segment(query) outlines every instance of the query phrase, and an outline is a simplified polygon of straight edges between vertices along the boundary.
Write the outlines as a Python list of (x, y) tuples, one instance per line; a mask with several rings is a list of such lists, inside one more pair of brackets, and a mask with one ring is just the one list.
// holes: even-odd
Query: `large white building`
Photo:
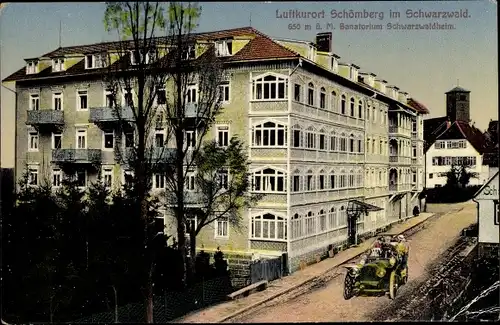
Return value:
[(450, 169), (452, 165), (468, 165), (470, 172), (476, 173), (477, 177), (471, 179), (469, 185), (483, 185), (489, 178), (489, 167), (483, 163), (483, 156), (486, 150), (486, 140), (483, 132), (476, 128), (470, 120), (470, 92), (460, 87), (456, 87), (446, 93), (447, 97), (447, 116), (438, 118), (428, 119), (424, 121), (425, 142), (425, 171), (426, 175), (425, 188), (432, 188), (446, 185), (447, 179), (445, 175)]
[[(217, 139), (228, 139), (234, 136), (244, 139), (248, 147), (253, 192), (265, 194), (259, 204), (242, 212), (241, 228), (234, 230), (224, 218), (204, 228), (197, 237), (197, 246), (210, 250), (219, 246), (227, 255), (250, 256), (255, 253), (265, 256), (276, 256), (287, 252), (292, 272), (301, 263), (308, 263), (334, 246), (342, 246), (348, 243), (353, 229), (359, 236), (371, 234), (411, 215), (424, 184), (423, 137), (423, 115), (429, 111), (405, 92), (370, 73), (362, 73), (357, 65), (339, 62), (339, 56), (331, 52), (331, 34), (318, 35), (316, 43), (273, 38), (249, 27), (195, 35), (188, 60), (196, 60), (211, 43), (222, 49), (217, 54), (224, 57), (227, 79), (223, 85), (223, 112), (217, 119), (210, 134)], [(117, 121), (107, 103), (108, 94), (102, 80), (102, 65), (89, 64), (112, 48), (112, 43), (58, 49), (34, 59), (28, 59), (26, 66), (3, 81), (14, 85), (18, 94), (16, 109), (16, 176), (20, 177), (24, 168), (28, 167), (31, 185), (36, 185), (46, 176), (57, 187), (65, 170), (77, 170), (78, 183), (84, 188), (101, 174), (106, 185), (118, 191), (128, 170), (114, 156), (115, 145), (121, 137), (124, 148), (136, 145), (128, 136), (114, 133)], [(355, 201), (380, 208), (362, 216), (352, 225), (348, 225), (347, 207)], [(160, 191), (166, 186), (162, 175), (153, 175), (153, 190)], [(168, 146), (163, 139), (163, 129), (156, 129), (156, 146)], [(166, 214), (163, 225), (168, 229), (175, 229), (175, 221)], [(130, 99), (127, 93), (122, 94), (124, 109)], [(186, 194), (196, 192), (196, 188), (186, 187)]]

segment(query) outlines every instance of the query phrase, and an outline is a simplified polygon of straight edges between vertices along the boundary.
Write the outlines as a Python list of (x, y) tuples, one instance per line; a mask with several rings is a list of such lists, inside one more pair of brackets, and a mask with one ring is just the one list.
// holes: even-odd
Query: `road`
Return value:
[[(392, 301), (387, 297), (356, 297), (346, 301), (343, 297), (343, 283), (346, 271), (322, 287), (284, 302), (271, 303), (263, 308), (253, 313), (231, 320), (231, 322), (329, 322), (356, 321), (369, 321), (372, 313), (391, 304), (397, 304), (399, 299)], [(476, 204), (471, 202), (461, 204), (428, 206), (429, 212), (441, 213), (441, 216), (430, 221), (426, 227), (411, 237), (409, 241), (410, 253), (409, 262), (409, 282), (398, 291), (398, 295), (404, 295), (411, 294), (413, 289), (423, 280), (428, 266), (432, 265), (435, 258), (446, 251), (458, 237), (462, 229), (468, 226), (476, 221)]]

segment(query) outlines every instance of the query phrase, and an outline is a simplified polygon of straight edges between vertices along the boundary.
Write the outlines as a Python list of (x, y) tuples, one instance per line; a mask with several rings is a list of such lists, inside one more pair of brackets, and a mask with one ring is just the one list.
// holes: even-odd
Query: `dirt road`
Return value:
[[(345, 274), (342, 270), (342, 274), (320, 288), (285, 302), (270, 304), (254, 313), (230, 320), (233, 322), (317, 322), (370, 321), (369, 315), (379, 308), (392, 304), (397, 303), (399, 299), (392, 301), (387, 297), (356, 297), (346, 301), (343, 297), (343, 283)], [(461, 230), (476, 221), (476, 205), (472, 202), (450, 205), (446, 207), (435, 206), (436, 212), (440, 213), (449, 212), (429, 222), (425, 228), (411, 237), (409, 243), (410, 250), (409, 265), (409, 273), (410, 281), (398, 291), (398, 295), (412, 294), (412, 288), (416, 288), (426, 273), (426, 266), (431, 265), (437, 256), (443, 253), (452, 245), (459, 235)], [(434, 212), (433, 206), (429, 204), (429, 212)]]

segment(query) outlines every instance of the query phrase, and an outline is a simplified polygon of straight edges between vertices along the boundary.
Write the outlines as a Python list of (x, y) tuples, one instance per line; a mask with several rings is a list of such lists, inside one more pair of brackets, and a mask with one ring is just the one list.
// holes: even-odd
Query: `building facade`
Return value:
[[(357, 221), (357, 233), (361, 235), (373, 233), (403, 218), (411, 217), (414, 206), (419, 207), (418, 196), (424, 186), (423, 133), (423, 115), (429, 111), (405, 92), (370, 73), (362, 73), (357, 65), (339, 62), (340, 57), (331, 51), (331, 36), (319, 46), (315, 43), (284, 39), (272, 39), (251, 27), (196, 35), (196, 42), (214, 42), (225, 60), (227, 79), (223, 86), (223, 110), (209, 134), (216, 139), (227, 139), (235, 135), (246, 142), (251, 167), (252, 191), (265, 195), (257, 205), (242, 212), (242, 226), (235, 230), (223, 219), (205, 227), (197, 238), (197, 246), (209, 250), (218, 247), (229, 254), (275, 256), (287, 252), (291, 271), (326, 252), (328, 248), (342, 246), (348, 241), (347, 207), (354, 199), (383, 209), (361, 216)], [(83, 189), (100, 175), (108, 186), (116, 190), (123, 184), (127, 168), (119, 163), (113, 148), (133, 146), (127, 134), (117, 134), (116, 123), (109, 108), (108, 95), (100, 73), (92, 73), (101, 67), (88, 62), (97, 62), (94, 45), (59, 49), (36, 59), (27, 60), (27, 66), (3, 81), (14, 82), (18, 94), (16, 114), (16, 178), (20, 177), (26, 165), (33, 186), (45, 179), (55, 187), (60, 186), (63, 173), (74, 173)], [(166, 212), (164, 222), (168, 232), (177, 225)], [(161, 183), (154, 176), (153, 191), (162, 189)], [(126, 116), (127, 94), (122, 94), (122, 105)], [(196, 44), (196, 57), (201, 54)], [(156, 131), (161, 137), (161, 129)]]
[(486, 137), (483, 132), (476, 128), (470, 120), (470, 91), (460, 87), (456, 87), (446, 93), (447, 116), (430, 119), (424, 121), (425, 138), (425, 167), (426, 173), (425, 188), (431, 188), (445, 186), (447, 179), (446, 174), (450, 169), (452, 165), (459, 166), (464, 165), (468, 166), (469, 171), (477, 175), (470, 180), (470, 185), (483, 185), (490, 177), (488, 164), (483, 163), (483, 156), (487, 150), (489, 144)]

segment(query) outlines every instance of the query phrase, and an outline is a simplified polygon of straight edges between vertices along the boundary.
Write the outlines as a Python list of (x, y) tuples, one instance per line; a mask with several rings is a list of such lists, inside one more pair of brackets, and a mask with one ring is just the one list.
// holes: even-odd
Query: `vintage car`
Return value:
[(344, 285), (344, 299), (348, 300), (355, 296), (366, 294), (384, 294), (388, 293), (391, 299), (395, 298), (398, 288), (408, 282), (408, 267), (403, 268), (402, 258), (398, 257), (396, 253), (391, 253), (382, 257), (368, 257), (363, 265), (357, 264), (352, 264), (343, 266), (347, 269)]

